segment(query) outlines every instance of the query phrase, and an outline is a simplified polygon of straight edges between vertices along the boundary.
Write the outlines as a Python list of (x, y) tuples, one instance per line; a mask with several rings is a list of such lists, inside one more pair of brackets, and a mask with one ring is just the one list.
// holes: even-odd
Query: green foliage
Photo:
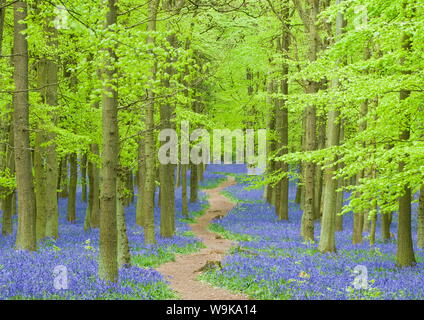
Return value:
[(9, 168), (5, 168), (4, 170), (0, 171), (0, 184), (1, 196), (3, 197), (9, 194), (15, 190), (16, 186), (15, 175), (11, 173)]

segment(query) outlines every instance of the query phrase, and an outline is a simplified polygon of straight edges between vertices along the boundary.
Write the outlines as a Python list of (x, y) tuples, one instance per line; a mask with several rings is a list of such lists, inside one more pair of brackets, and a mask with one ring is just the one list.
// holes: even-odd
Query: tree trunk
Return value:
[[(336, 215), (337, 181), (334, 177), (336, 166), (334, 163), (335, 157), (328, 162), (329, 167), (325, 168), (324, 173), (324, 188), (323, 213), (321, 223), (321, 233), (319, 247), (319, 251), (324, 252), (335, 252), (336, 250), (335, 238), (336, 224)], [(339, 141), (340, 128), (338, 120), (339, 114), (338, 110), (333, 109), (329, 112), (327, 126), (327, 148), (329, 148), (338, 145)]]
[[(43, 137), (47, 144), (45, 148), (45, 165), (44, 169), (45, 179), (45, 205), (46, 215), (45, 235), (54, 238), (58, 238), (58, 223), (59, 215), (58, 211), (57, 194), (58, 169), (56, 145), (56, 134), (52, 131), (46, 131)], [(43, 103), (53, 107), (57, 106), (58, 102), (58, 66), (55, 60), (46, 56), (39, 61), (39, 70), (41, 77), (39, 82), (41, 90), (40, 94)], [(57, 47), (57, 30), (53, 27), (48, 25), (48, 20), (44, 26), (45, 32), (49, 34), (49, 44), (53, 49)], [(57, 113), (51, 110), (49, 113), (51, 123), (55, 124), (57, 120)]]
[[(89, 191), (88, 198), (88, 204), (85, 221), (85, 230), (92, 228), (99, 228), (100, 210), (100, 184), (99, 169), (96, 163), (89, 161), (88, 164)], [(97, 144), (92, 144), (90, 147), (91, 152), (95, 155), (99, 155), (99, 148)]]
[[(302, 187), (301, 184), (300, 179), (299, 179), (296, 185), (296, 192), (295, 199), (295, 203), (300, 204), (301, 200)], [(300, 170), (301, 172), (301, 169)]]
[(131, 266), (131, 258), (128, 238), (127, 235), (127, 231), (125, 215), (125, 211), (124, 204), (126, 200), (125, 191), (125, 183), (120, 179), (118, 179), (117, 186), (117, 236), (118, 240), (117, 245), (117, 252), (118, 267), (120, 268), (124, 267), (125, 268)]
[[(305, 241), (312, 242), (314, 241), (314, 217), (316, 216), (314, 206), (314, 187), (315, 165), (311, 162), (304, 162), (304, 204), (301, 229), (301, 234)], [(318, 26), (319, 0), (310, 0), (308, 4), (308, 9), (306, 10), (308, 17), (305, 22), (305, 31), (308, 32), (309, 43), (308, 56), (310, 63), (316, 61), (319, 48), (319, 35)], [(313, 151), (316, 147), (316, 109), (314, 105), (307, 105), (305, 111), (305, 127), (304, 138), (305, 140), (304, 151)], [(306, 94), (315, 94), (318, 90), (318, 84), (311, 80), (307, 80)]]
[[(362, 243), (363, 239), (364, 215), (364, 211), (354, 212), (354, 222), (353, 229), (352, 244), (358, 244)], [(364, 101), (361, 106), (360, 115), (359, 132), (365, 131), (367, 126), (366, 118), (368, 111), (368, 101)], [(365, 171), (361, 170), (356, 177), (356, 183), (361, 183), (361, 179), (365, 178)], [(355, 196), (359, 197), (362, 195), (358, 192)]]
[(417, 244), (418, 248), (424, 248), (424, 185), (422, 185), (420, 191), (419, 206), (417, 216), (418, 216), (417, 221), (418, 226), (417, 227), (418, 231), (417, 240)]
[[(324, 176), (323, 170), (319, 165), (315, 165), (314, 200), (314, 211), (315, 217), (314, 217), (317, 221), (321, 218), (323, 211), (323, 200), (324, 196), (323, 195), (324, 181), (323, 174)], [(321, 149), (325, 148), (326, 138), (326, 120), (324, 116), (320, 116), (318, 123), (319, 123), (318, 128), (318, 144), (317, 149)]]
[(198, 191), (198, 185), (197, 170), (197, 166), (194, 164), (190, 164), (190, 202), (193, 203), (197, 201)]
[(129, 207), (134, 200), (134, 178), (132, 170), (131, 170), (128, 168), (126, 168), (126, 176), (125, 174), (126, 182), (126, 187), (128, 191), (126, 195), (125, 202), (125, 206)]
[[(324, 184), (322, 209), (321, 230), (320, 240), (318, 248), (320, 252), (336, 252), (335, 234), (336, 228), (336, 213), (337, 187), (338, 181), (335, 177), (335, 172), (338, 166), (335, 163), (338, 157), (334, 155), (328, 162), (327, 166), (324, 170)], [(326, 148), (331, 148), (340, 144), (340, 121), (339, 119), (340, 113), (337, 107), (333, 107), (328, 113), (328, 117), (326, 133)], [(336, 19), (336, 32), (335, 37), (337, 42), (339, 40), (342, 34), (343, 20), (343, 15), (339, 12)], [(332, 87), (337, 88), (339, 84), (338, 78), (334, 78), (332, 82)], [(337, 3), (339, 3), (343, 0), (338, 0)]]
[(198, 181), (199, 183), (203, 181), (203, 163), (201, 163), (197, 165), (197, 175)]
[(82, 202), (87, 202), (87, 156), (86, 152), (84, 152), (81, 158), (80, 170), (81, 176), (81, 183), (82, 193), (81, 198)]
[(370, 218), (370, 245), (375, 245), (376, 232), (377, 222), (377, 212), (375, 212)]
[(188, 217), (189, 216), (188, 207), (187, 188), (187, 164), (183, 164), (182, 166), (181, 164), (182, 170), (181, 174), (182, 188), (182, 213), (184, 217)]
[(69, 155), (70, 171), (69, 188), (68, 192), (67, 215), (67, 221), (70, 222), (75, 222), (76, 220), (76, 202), (77, 180), (77, 154), (73, 153)]
[[(280, 150), (279, 156), (285, 156), (288, 152), (288, 109), (286, 105), (286, 97), (280, 99), (278, 112), (275, 116), (279, 119), (276, 123), (279, 141), (278, 146)], [(289, 182), (288, 175), (288, 165), (286, 162), (282, 162), (278, 165), (282, 172), (286, 174), (279, 182), (276, 187), (279, 189), (278, 198), (276, 201), (276, 206), (278, 201), (278, 207), (277, 214), (279, 220), (289, 220), (288, 202), (289, 204), (288, 193)], [(286, 60), (288, 58), (288, 54), (290, 41), (289, 24), (288, 22), (289, 18), (289, 8), (288, 1), (283, 1), (282, 17), (287, 22), (283, 27), (283, 33), (280, 44), (278, 47)], [(281, 92), (284, 96), (288, 95), (288, 81), (289, 67), (287, 63), (283, 63), (282, 68)]]
[[(340, 214), (342, 211), (344, 199), (344, 195), (343, 191), (339, 191), (336, 195), (336, 231), (343, 231), (343, 215)], [(343, 187), (343, 182), (341, 178), (340, 177), (337, 181), (337, 189), (339, 189)]]
[(146, 160), (145, 155), (145, 147), (142, 139), (139, 139), (138, 150), (138, 191), (137, 195), (136, 214), (136, 223), (139, 225), (144, 227), (145, 219), (146, 215), (144, 210), (143, 212), (144, 205), (143, 207), (144, 192), (146, 187), (145, 180), (146, 175), (145, 164)]
[(18, 229), (16, 241), (16, 248), (24, 250), (36, 251), (36, 217), (35, 198), (32, 171), (32, 165), (29, 134), (29, 128), (28, 61), (28, 45), (25, 33), (27, 29), (27, 25), (25, 21), (27, 16), (27, 3), (24, 1), (18, 1), (13, 4), (14, 10), (14, 59), (13, 57), (15, 90), (14, 97), (14, 114), (13, 118), (14, 124), (15, 159), (16, 179), (18, 198)]
[[(4, 170), (7, 166), (7, 142), (9, 138), (9, 133), (10, 121), (9, 110), (5, 114), (0, 117), (0, 170)], [(3, 45), (4, 31), (5, 7), (3, 7), (5, 4), (5, 0), (0, 0), (0, 56), (4, 55), (3, 54), (2, 45)], [(0, 198), (1, 203), (0, 207), (4, 212), (4, 203), (5, 205), (7, 195), (3, 195), (5, 198)], [(4, 190), (0, 186), (0, 191)], [(9, 106), (6, 107), (9, 109)]]
[[(397, 249), (396, 258), (396, 265), (399, 267), (405, 267), (415, 265), (416, 263), (413, 247), (413, 244), (411, 230), (411, 188), (405, 187), (403, 195), (399, 199), (398, 229)], [(399, 170), (402, 171), (405, 165), (402, 161), (399, 166)], [(406, 139), (406, 131), (402, 134), (401, 138)]]
[[(174, 173), (175, 165), (171, 164), (161, 164), (160, 162), (159, 167), (160, 193), (160, 207), (161, 211), (160, 218), (160, 233), (162, 237), (166, 238), (173, 237), (175, 230), (174, 231), (175, 204)], [(172, 129), (174, 126), (171, 120), (173, 118), (174, 108), (171, 104), (166, 102), (161, 104), (160, 109), (160, 113), (161, 129)], [(169, 54), (167, 61), (170, 66), (166, 68), (166, 73), (171, 77), (175, 72), (174, 68), (172, 67), (173, 59)], [(177, 48), (177, 40), (174, 32), (167, 37), (167, 40), (172, 47)], [(163, 86), (169, 90), (172, 87), (168, 77), (162, 80)], [(166, 4), (168, 11), (172, 11), (174, 8), (172, 3), (168, 1)], [(163, 145), (168, 142), (164, 141), (160, 143)]]
[(60, 191), (59, 193), (59, 197), (64, 198), (68, 196), (68, 164), (67, 157), (66, 155), (62, 157), (60, 165), (59, 181), (59, 185), (58, 187)]
[(45, 132), (44, 134), (43, 129), (39, 129), (36, 133), (35, 138), (34, 165), (35, 196), (36, 198), (36, 240), (38, 241), (42, 239), (46, 236), (46, 220), (47, 222), (46, 209), (47, 204), (46, 201), (46, 180), (45, 155), (45, 148), (43, 145), (46, 141)]
[[(101, 174), (102, 178), (100, 202), (100, 234), (99, 257), (99, 277), (104, 280), (115, 282), (118, 280), (117, 247), (117, 212), (116, 203), (117, 177), (119, 146), (119, 134), (117, 114), (118, 108), (118, 95), (116, 87), (116, 75), (117, 71), (114, 65), (117, 58), (115, 52), (114, 47), (110, 45), (103, 49), (108, 53), (105, 62), (105, 66), (101, 73), (104, 81), (102, 100), (103, 107), (102, 112), (102, 124), (103, 148)], [(112, 32), (109, 28), (117, 23), (117, 8), (115, 0), (108, 0), (106, 3), (108, 11), (106, 17), (105, 30)]]
[[(268, 81), (267, 90), (268, 95), (267, 99), (267, 103), (275, 108), (275, 100), (272, 96), (275, 90), (274, 80), (271, 77)], [(267, 203), (271, 204), (274, 196), (274, 188), (272, 184), (267, 184), (265, 187), (265, 191), (264, 193)], [(268, 123), (269, 132), (273, 132), (275, 128), (275, 112), (271, 112), (269, 116)], [(274, 139), (267, 139), (267, 153), (270, 154), (275, 151), (275, 144)], [(267, 174), (273, 174), (275, 167), (275, 163), (273, 160), (269, 160), (267, 166)]]
[[(3, 204), (2, 229), (2, 235), (5, 236), (13, 233), (13, 228), (12, 217), (14, 213), (14, 209), (13, 202), (15, 199), (14, 194), (14, 190), (10, 190), (10, 192), (5, 196)], [(6, 150), (6, 165), (11, 175), (15, 173), (14, 148), (14, 138), (13, 127), (14, 126), (10, 125), (8, 141), (9, 141), (9, 145)]]
[[(343, 215), (340, 214), (342, 211), (344, 203), (344, 194), (343, 190), (337, 192), (336, 201), (336, 231), (343, 231)], [(344, 139), (344, 127), (343, 122), (341, 119), (340, 128), (340, 134), (339, 141), (341, 144)], [(337, 179), (337, 189), (339, 189), (343, 188), (344, 184), (342, 178)], [(343, 164), (339, 164), (339, 168), (343, 166)]]
[[(396, 256), (396, 265), (399, 267), (408, 267), (416, 264), (415, 256), (413, 248), (412, 232), (411, 227), (411, 188), (408, 184), (403, 187), (403, 193), (399, 198), (398, 229), (397, 249)], [(404, 116), (403, 128), (401, 128), (401, 132), (399, 138), (400, 141), (407, 141), (410, 139), (411, 121), (411, 115), (407, 110)], [(405, 52), (410, 53), (412, 48), (412, 43), (410, 34), (405, 32), (402, 37), (402, 48)], [(409, 98), (411, 91), (402, 89), (400, 93), (400, 103), (402, 104)], [(399, 163), (399, 172), (402, 173), (406, 165), (406, 161), (409, 160), (409, 155), (405, 155), (405, 160), (402, 159)], [(406, 12), (407, 2), (404, 2), (404, 8)], [(410, 71), (403, 72), (407, 75)], [(403, 64), (404, 60), (400, 62)]]
[[(396, 258), (396, 265), (399, 267), (405, 267), (415, 265), (416, 263), (413, 247), (411, 224), (411, 188), (408, 186), (404, 186), (403, 195), (399, 197), (398, 229), (397, 249)], [(402, 132), (400, 136), (400, 141), (405, 141), (409, 140), (410, 134), (410, 127), (409, 129), (410, 118)], [(410, 95), (410, 91), (401, 91), (399, 99), (404, 100)], [(401, 161), (399, 164), (399, 171), (402, 172), (405, 166), (405, 162)]]
[[(154, 227), (154, 206), (155, 184), (155, 151), (154, 128), (154, 98), (155, 94), (152, 89), (148, 89), (147, 93), (148, 99), (146, 106), (145, 129), (146, 127), (145, 144), (146, 176), (145, 178), (144, 203), (143, 211), (145, 214), (144, 232), (145, 240), (145, 244), (151, 244), (156, 243)], [(151, 32), (156, 31), (156, 22), (157, 12), (159, 4), (159, 0), (152, 0), (149, 4), (148, 16), (150, 17), (148, 23), (147, 30)], [(151, 70), (150, 80), (154, 81), (156, 72), (156, 61), (154, 61)], [(148, 36), (147, 41), (147, 45), (154, 45), (155, 40), (152, 36)]]
[(380, 216), (381, 218), (381, 237), (383, 242), (387, 242), (390, 240), (391, 236), (390, 229), (389, 212), (381, 212)]

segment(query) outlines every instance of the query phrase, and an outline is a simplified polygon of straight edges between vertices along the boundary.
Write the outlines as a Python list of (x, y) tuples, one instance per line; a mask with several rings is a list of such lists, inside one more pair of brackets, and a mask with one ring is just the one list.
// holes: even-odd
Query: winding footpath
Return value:
[(244, 300), (249, 299), (245, 296), (240, 294), (233, 294), (226, 290), (214, 287), (196, 279), (200, 273), (200, 269), (209, 261), (221, 261), (224, 257), (226, 253), (236, 243), (220, 237), (208, 230), (208, 226), (212, 220), (218, 217), (225, 215), (236, 206), (227, 198), (221, 194), (222, 190), (236, 183), (233, 177), (228, 177), (228, 179), (214, 189), (203, 190), (208, 196), (208, 200), (210, 205), (205, 214), (198, 218), (196, 222), (190, 226), (195, 235), (203, 242), (206, 247), (195, 253), (187, 255), (176, 255), (175, 261), (165, 263), (156, 269), (170, 282), (170, 286), (179, 296), (182, 300)]

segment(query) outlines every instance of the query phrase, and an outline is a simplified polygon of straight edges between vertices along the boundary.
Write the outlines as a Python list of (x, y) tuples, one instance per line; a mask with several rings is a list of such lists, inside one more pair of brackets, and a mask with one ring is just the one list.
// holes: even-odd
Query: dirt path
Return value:
[(226, 181), (216, 188), (203, 191), (208, 195), (210, 206), (204, 215), (198, 218), (195, 224), (190, 225), (192, 230), (198, 238), (202, 240), (206, 247), (198, 252), (193, 254), (185, 255), (176, 255), (175, 261), (163, 264), (156, 269), (163, 274), (170, 283), (171, 288), (178, 293), (183, 300), (246, 300), (246, 296), (231, 293), (223, 289), (213, 287), (196, 279), (200, 272), (199, 270), (209, 261), (221, 261), (226, 253), (234, 244), (231, 240), (222, 239), (214, 233), (208, 231), (208, 226), (213, 219), (217, 217), (226, 215), (235, 205), (224, 196), (220, 194), (223, 189), (236, 183), (233, 177), (229, 177)]

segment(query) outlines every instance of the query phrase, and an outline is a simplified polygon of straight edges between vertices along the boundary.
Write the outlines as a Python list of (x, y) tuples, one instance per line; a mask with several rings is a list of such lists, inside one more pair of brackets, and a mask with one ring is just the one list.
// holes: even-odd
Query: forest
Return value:
[(0, 0), (0, 300), (424, 300), (424, 2), (418, 0)]

